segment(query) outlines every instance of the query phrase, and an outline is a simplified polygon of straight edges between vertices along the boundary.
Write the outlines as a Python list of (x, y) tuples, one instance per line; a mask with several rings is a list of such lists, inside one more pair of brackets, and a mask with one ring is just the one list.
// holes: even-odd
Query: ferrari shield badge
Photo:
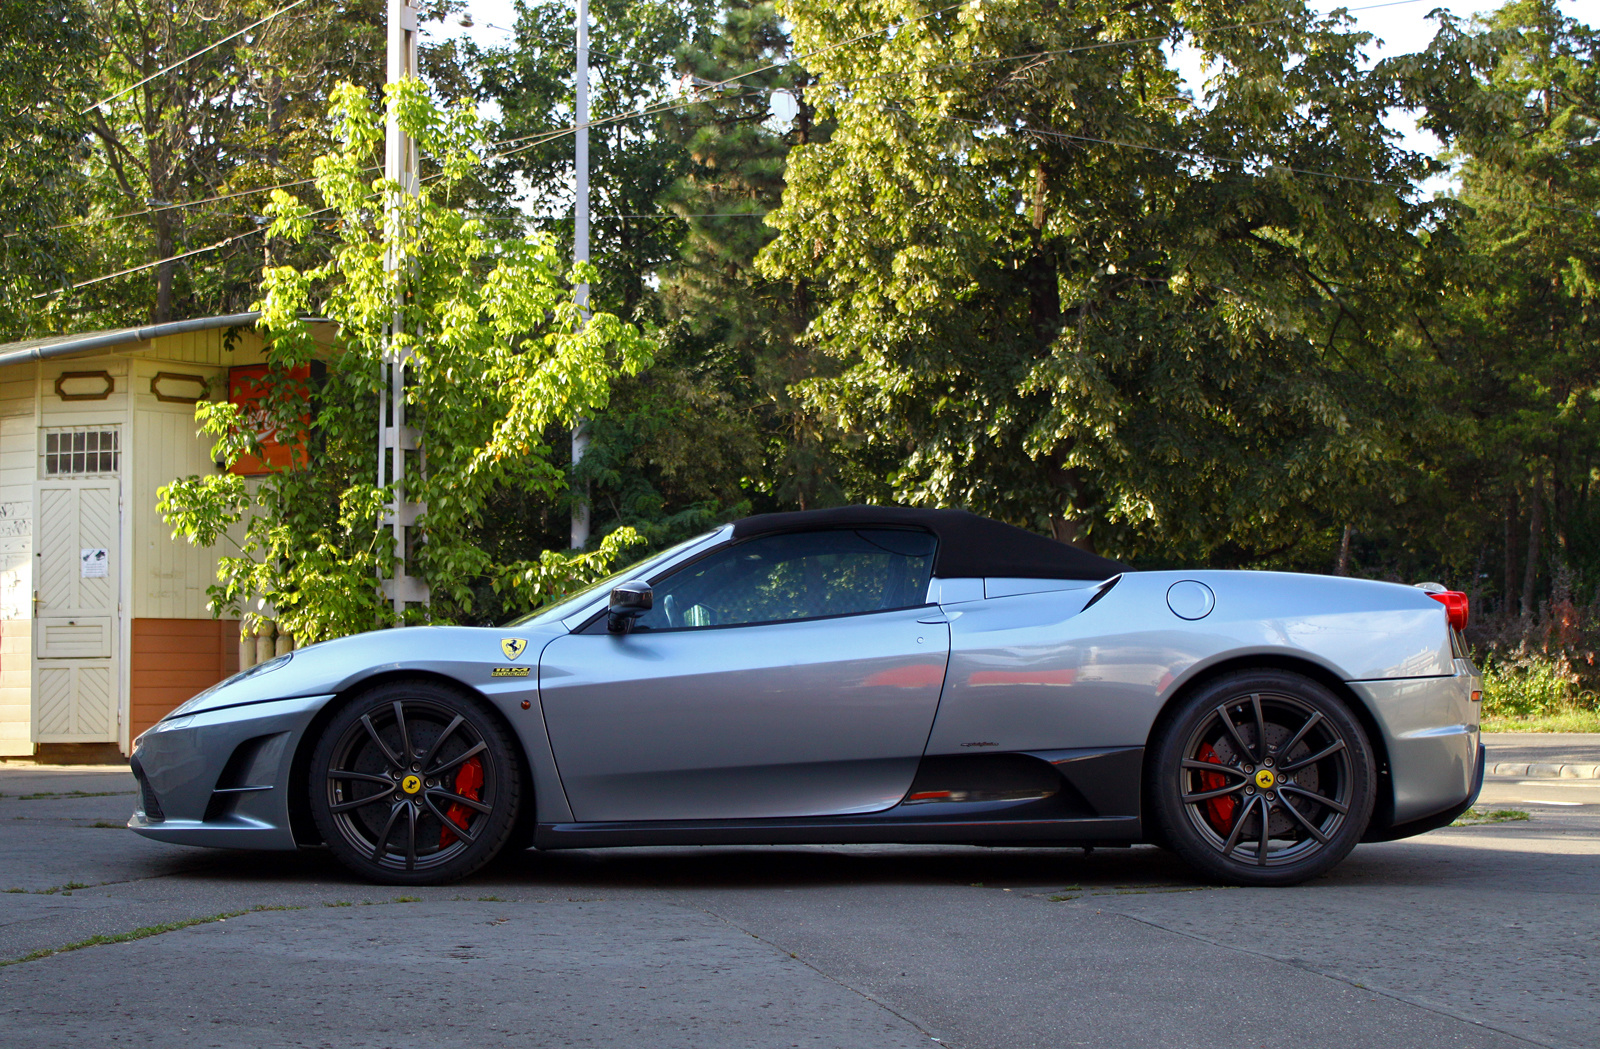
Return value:
[(500, 643), (503, 652), (508, 660), (516, 660), (527, 647), (528, 641), (522, 638), (503, 638)]

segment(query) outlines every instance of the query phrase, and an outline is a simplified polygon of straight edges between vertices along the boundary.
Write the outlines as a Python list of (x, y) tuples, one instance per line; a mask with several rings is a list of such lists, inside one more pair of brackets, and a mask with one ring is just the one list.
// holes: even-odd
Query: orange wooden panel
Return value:
[(238, 664), (238, 623), (227, 620), (195, 619), (133, 619), (131, 634), (130, 669), (130, 721), (133, 735), (137, 736), (187, 699), (234, 672)]
[(220, 626), (231, 621), (204, 619), (176, 619), (142, 618), (134, 620), (134, 631), (146, 637), (215, 637)]

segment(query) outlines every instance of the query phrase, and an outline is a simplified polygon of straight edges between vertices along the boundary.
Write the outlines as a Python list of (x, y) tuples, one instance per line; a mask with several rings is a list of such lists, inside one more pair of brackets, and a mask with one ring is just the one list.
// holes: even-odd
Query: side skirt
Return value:
[[(889, 809), (875, 813), (769, 819), (543, 823), (536, 828), (534, 846), (545, 850), (643, 846), (833, 844), (943, 844), (1076, 846), (1133, 844), (1145, 840), (1139, 815), (1143, 749), (1137, 746), (1014, 753), (925, 756), (906, 800)], [(931, 801), (920, 801), (919, 790), (929, 793)]]
[(708, 821), (670, 821), (542, 824), (538, 826), (534, 844), (541, 850), (677, 845), (892, 844), (1052, 845), (1131, 844), (1141, 840), (1140, 819), (1133, 817), (1007, 821), (862, 818)]

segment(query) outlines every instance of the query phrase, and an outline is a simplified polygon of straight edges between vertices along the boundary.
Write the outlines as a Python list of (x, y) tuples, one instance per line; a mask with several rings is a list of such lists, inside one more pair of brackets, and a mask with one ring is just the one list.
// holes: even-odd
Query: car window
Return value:
[(542, 624), (562, 619), (590, 603), (605, 589), (624, 579), (646, 576), (658, 565), (716, 534), (708, 532), (677, 544), (666, 550), (631, 564), (627, 567), (612, 573), (552, 605), (545, 605), (506, 623), (505, 627), (519, 627)]
[(896, 529), (851, 529), (767, 535), (718, 550), (654, 585), (653, 610), (638, 619), (634, 630), (690, 629), (838, 616), (924, 605), (935, 547), (934, 537), (926, 532)]

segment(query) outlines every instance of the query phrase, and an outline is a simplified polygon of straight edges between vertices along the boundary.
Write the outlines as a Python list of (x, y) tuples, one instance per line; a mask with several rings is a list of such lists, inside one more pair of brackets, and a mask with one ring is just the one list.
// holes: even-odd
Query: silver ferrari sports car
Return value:
[(469, 875), (507, 847), (550, 849), (682, 844), (951, 843), (996, 846), (1166, 846), (1206, 878), (1248, 885), (1291, 885), (1329, 870), (1358, 843), (1408, 837), (1449, 823), (1475, 800), (1484, 772), (1479, 730), (1480, 680), (1461, 639), (1467, 600), (1460, 592), (1334, 577), (1247, 571), (1136, 571), (1024, 530), (959, 511), (863, 506), (749, 517), (667, 550), (558, 604), (499, 628), (441, 626), (385, 630), (314, 645), (250, 668), (185, 703), (136, 740), (131, 764), (142, 791), (130, 828), (162, 842), (277, 851), (323, 845), (360, 877), (393, 884), (441, 883)]

